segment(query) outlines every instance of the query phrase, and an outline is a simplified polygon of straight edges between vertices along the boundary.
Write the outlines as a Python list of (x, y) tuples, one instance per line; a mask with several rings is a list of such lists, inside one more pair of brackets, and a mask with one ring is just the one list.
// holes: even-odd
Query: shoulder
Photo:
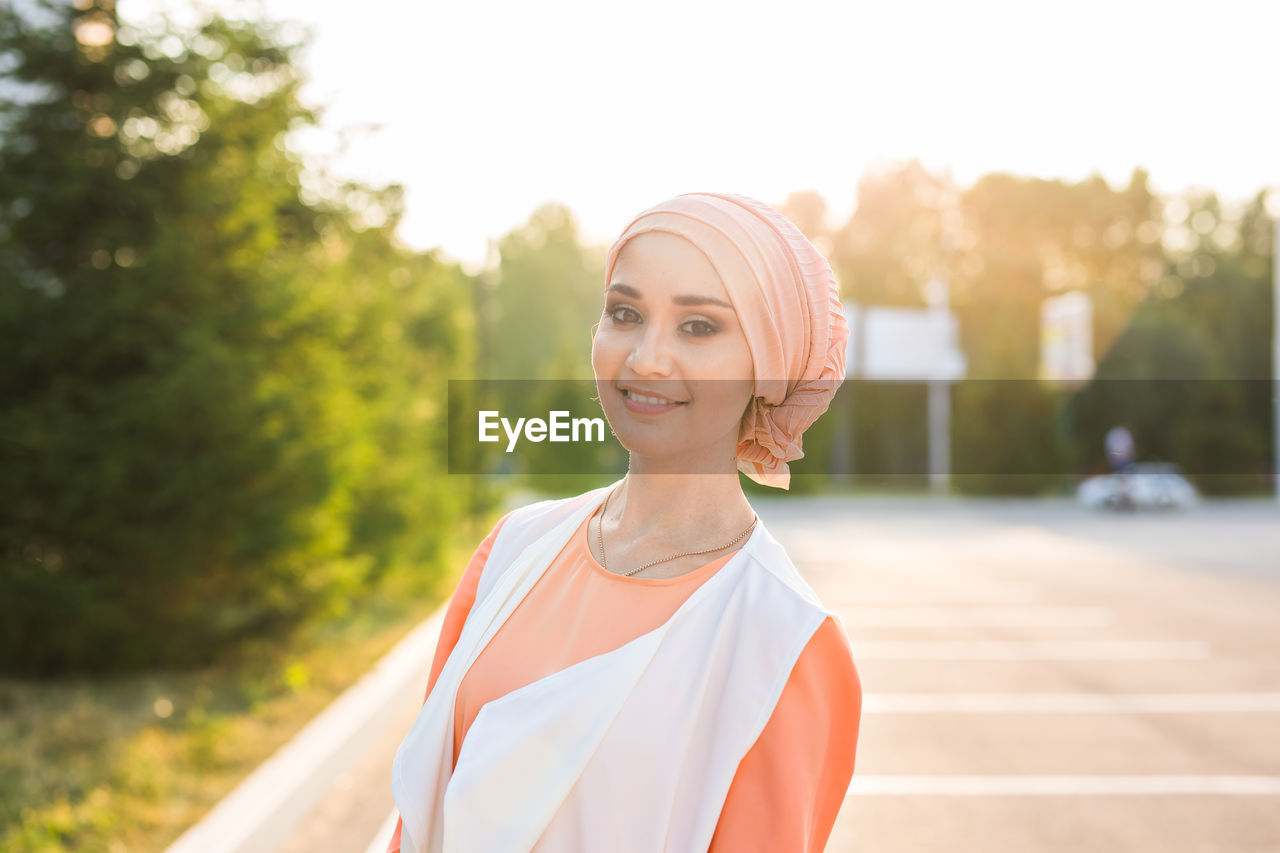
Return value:
[(772, 535), (762, 520), (756, 533), (751, 537), (743, 548), (749, 565), (749, 573), (756, 576), (756, 582), (768, 587), (771, 595), (793, 600), (797, 606), (807, 610), (815, 617), (835, 615), (825, 606), (808, 582), (801, 576), (784, 547)]
[(802, 657), (807, 661), (807, 666), (814, 671), (823, 674), (821, 680), (832, 689), (861, 697), (861, 684), (848, 634), (843, 623), (835, 613), (825, 617), (807, 645)]
[(849, 684), (852, 661), (848, 640), (838, 616), (824, 605), (810, 585), (802, 577), (784, 548), (762, 524), (743, 547), (738, 571), (731, 590), (728, 594), (743, 617), (733, 622), (740, 633), (735, 641), (749, 648), (763, 642), (785, 663), (788, 670), (798, 665), (802, 671), (812, 671), (811, 663), (820, 664), (823, 671), (832, 671), (845, 684)]
[(744, 550), (748, 551), (747, 578), (762, 591), (759, 597), (762, 609), (791, 611), (808, 627), (807, 639), (796, 665), (816, 675), (816, 683), (828, 685), (828, 689), (843, 693), (851, 697), (860, 697), (861, 687), (849, 634), (843, 621), (837, 612), (822, 601), (812, 587), (802, 576), (783, 546), (764, 527), (759, 537), (753, 537)]

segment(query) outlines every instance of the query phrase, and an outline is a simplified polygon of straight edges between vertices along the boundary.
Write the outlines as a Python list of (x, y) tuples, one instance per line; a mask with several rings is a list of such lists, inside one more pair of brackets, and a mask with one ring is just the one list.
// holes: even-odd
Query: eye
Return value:
[(632, 307), (625, 305), (619, 305), (606, 309), (606, 315), (610, 317), (617, 325), (623, 325), (640, 321), (640, 315)]
[(712, 335), (719, 331), (718, 327), (714, 324), (706, 320), (697, 319), (689, 321), (683, 325), (690, 333), (696, 337), (703, 337)]

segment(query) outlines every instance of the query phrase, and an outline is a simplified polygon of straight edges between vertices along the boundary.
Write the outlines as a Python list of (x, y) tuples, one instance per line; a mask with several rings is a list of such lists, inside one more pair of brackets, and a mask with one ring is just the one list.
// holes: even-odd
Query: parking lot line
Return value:
[(863, 697), (863, 713), (891, 714), (900, 713), (1234, 713), (1280, 712), (1280, 692), (1122, 693), (1020, 693), (1002, 692), (980, 693), (868, 693)]
[(935, 796), (1038, 796), (1143, 795), (1147, 796), (1194, 795), (1272, 796), (1280, 793), (1280, 776), (1203, 776), (1143, 775), (1090, 776), (1076, 775), (1050, 776), (1023, 776), (899, 775), (860, 776), (856, 772), (846, 796), (922, 795)]
[(1013, 605), (997, 606), (853, 606), (834, 607), (848, 626), (869, 627), (933, 628), (970, 627), (1070, 627), (1091, 628), (1111, 626), (1115, 620), (1111, 609), (1101, 607)]
[(1210, 655), (1208, 644), (1198, 641), (1167, 641), (1017, 640), (862, 640), (851, 643), (855, 660), (889, 659), (894, 660), (1192, 660), (1207, 659)]

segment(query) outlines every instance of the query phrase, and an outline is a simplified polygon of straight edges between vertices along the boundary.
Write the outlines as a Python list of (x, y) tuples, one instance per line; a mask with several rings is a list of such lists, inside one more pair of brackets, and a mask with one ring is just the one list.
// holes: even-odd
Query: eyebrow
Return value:
[[(678, 305), (695, 307), (709, 305), (719, 306), (733, 310), (733, 306), (729, 303), (716, 297), (697, 295), (680, 295), (673, 297), (672, 301)], [(615, 292), (641, 301), (643, 298), (640, 292), (631, 286), (621, 283), (617, 283), (610, 286), (606, 292)]]

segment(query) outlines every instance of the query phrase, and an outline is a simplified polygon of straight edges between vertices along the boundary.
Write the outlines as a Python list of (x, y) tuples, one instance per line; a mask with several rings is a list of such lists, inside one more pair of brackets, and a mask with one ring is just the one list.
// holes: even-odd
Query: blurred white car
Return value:
[(1195, 487), (1183, 477), (1177, 465), (1170, 463), (1137, 463), (1125, 473), (1096, 476), (1079, 483), (1076, 494), (1078, 502), (1087, 507), (1101, 509), (1181, 509), (1193, 506), (1200, 500)]

